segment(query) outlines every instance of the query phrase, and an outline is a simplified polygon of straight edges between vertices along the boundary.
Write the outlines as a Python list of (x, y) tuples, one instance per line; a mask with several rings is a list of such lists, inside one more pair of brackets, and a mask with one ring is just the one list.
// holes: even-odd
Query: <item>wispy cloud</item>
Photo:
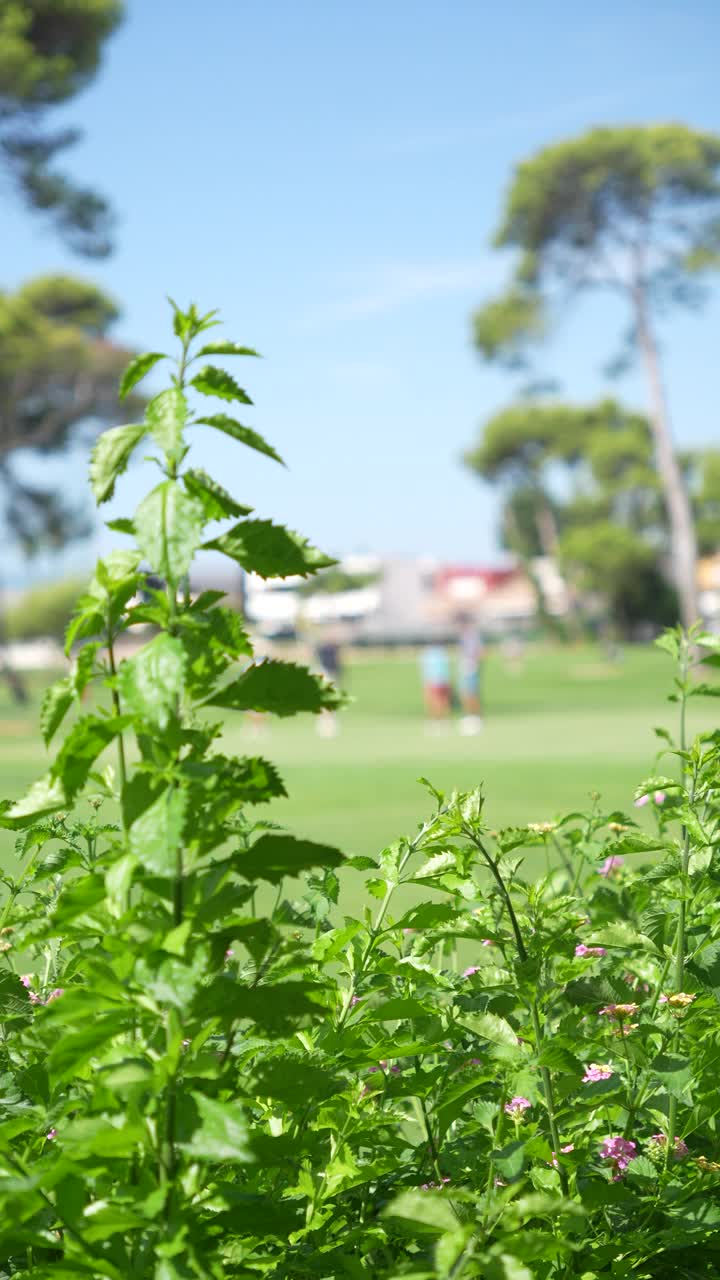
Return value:
[(355, 274), (347, 279), (346, 296), (312, 306), (313, 317), (344, 319), (374, 315), (448, 295), (475, 294), (480, 290), (496, 286), (502, 274), (500, 263), (488, 254), (479, 258), (433, 260), (424, 262), (412, 261), (399, 261), (384, 263)]

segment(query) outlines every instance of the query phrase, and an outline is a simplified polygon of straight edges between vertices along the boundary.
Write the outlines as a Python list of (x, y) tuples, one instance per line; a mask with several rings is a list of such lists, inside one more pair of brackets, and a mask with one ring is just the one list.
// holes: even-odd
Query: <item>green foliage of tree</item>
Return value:
[[(627, 410), (612, 399), (585, 406), (523, 400), (495, 414), (485, 425), (477, 445), (465, 454), (466, 465), (480, 477), (498, 486), (502, 495), (501, 535), (504, 545), (530, 566), (534, 556), (559, 556), (572, 582), (606, 601), (610, 614), (623, 631), (642, 621), (665, 625), (675, 619), (675, 596), (665, 581), (670, 539), (667, 517), (653, 456), (652, 429), (644, 416)], [(708, 450), (682, 455), (681, 462), (704, 550), (715, 551), (720, 544), (720, 453)], [(603, 574), (600, 549), (606, 549), (609, 561)]]
[(77, 184), (54, 165), (56, 157), (80, 138), (79, 130), (66, 128), (53, 132), (46, 127), (47, 112), (78, 94), (92, 81), (99, 67), (104, 43), (119, 24), (125, 7), (120, 0), (5, 0), (0, 9), (0, 162), (23, 200), (31, 209), (49, 213), (63, 238), (74, 251), (90, 256), (105, 256), (110, 250), (110, 210), (105, 200), (92, 190)]
[(587, 289), (608, 288), (624, 299), (632, 319), (632, 343), (642, 359), (648, 385), (654, 457), (668, 518), (674, 571), (684, 619), (689, 624), (696, 617), (696, 542), (689, 497), (672, 440), (653, 317), (669, 304), (695, 302), (702, 296), (701, 279), (720, 259), (720, 136), (675, 124), (594, 129), (582, 137), (545, 148), (516, 169), (494, 244), (518, 251), (515, 278), (507, 295), (481, 309), (473, 318), (478, 348), (486, 358), (508, 357), (515, 363), (531, 341), (549, 331), (552, 313), (562, 313), (572, 296)]
[(75, 579), (67, 578), (54, 583), (39, 585), (28, 590), (5, 611), (4, 624), (6, 637), (10, 642), (49, 637), (62, 641), (72, 614), (82, 583)]
[[(13, 539), (29, 552), (41, 545), (59, 546), (87, 532), (85, 508), (54, 487), (47, 475), (47, 462), (87, 434), (92, 435), (117, 415), (117, 387), (120, 374), (130, 353), (112, 342), (107, 331), (118, 314), (116, 304), (94, 285), (71, 277), (51, 276), (34, 279), (14, 293), (0, 293), (0, 520), (6, 544)], [(128, 405), (128, 413), (137, 411), (143, 402), (138, 395)]]

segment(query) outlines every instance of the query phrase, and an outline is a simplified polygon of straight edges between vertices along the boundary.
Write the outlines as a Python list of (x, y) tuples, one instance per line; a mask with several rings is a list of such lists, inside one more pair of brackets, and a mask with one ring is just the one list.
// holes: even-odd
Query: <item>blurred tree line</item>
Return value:
[[(62, 273), (31, 280), (15, 291), (0, 291), (0, 524), (4, 543), (31, 553), (45, 546), (59, 547), (89, 532), (90, 526), (76, 495), (59, 492), (47, 463), (88, 434), (94, 434), (118, 418), (117, 381), (130, 353), (112, 341), (110, 331), (119, 314), (115, 302), (90, 282)], [(28, 210), (47, 219), (71, 252), (98, 259), (111, 253), (112, 212), (103, 196), (68, 175), (57, 161), (82, 136), (76, 128), (52, 129), (47, 122), (52, 110), (76, 96), (91, 83), (100, 66), (104, 45), (123, 17), (121, 0), (6, 0), (0, 7), (0, 161), (8, 192), (20, 200)], [(17, 696), (22, 697), (22, 684), (4, 668)]]

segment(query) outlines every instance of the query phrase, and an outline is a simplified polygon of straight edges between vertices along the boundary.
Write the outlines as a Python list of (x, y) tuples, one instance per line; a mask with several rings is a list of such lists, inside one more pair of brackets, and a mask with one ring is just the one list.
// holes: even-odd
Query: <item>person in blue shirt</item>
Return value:
[(446, 647), (438, 643), (431, 643), (421, 651), (420, 660), (425, 706), (428, 717), (434, 721), (448, 718), (451, 706), (451, 672), (449, 655)]
[(462, 616), (459, 620), (458, 649), (457, 658), (459, 691), (463, 714), (460, 724), (460, 732), (465, 735), (476, 735), (483, 728), (480, 683), (481, 668), (484, 656), (484, 644), (478, 625), (472, 618)]

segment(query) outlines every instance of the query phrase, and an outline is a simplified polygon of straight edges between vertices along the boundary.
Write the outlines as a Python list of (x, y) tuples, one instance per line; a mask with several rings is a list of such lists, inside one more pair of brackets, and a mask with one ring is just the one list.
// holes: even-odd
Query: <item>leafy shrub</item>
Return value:
[(61, 641), (73, 612), (82, 583), (76, 579), (65, 579), (54, 583), (38, 585), (25, 592), (5, 613), (5, 630), (8, 640), (13, 641), (50, 637)]
[[(550, 1277), (715, 1277), (720, 1259), (720, 1161), (716, 1080), (720, 1058), (720, 911), (718, 907), (718, 734), (684, 741), (686, 701), (718, 687), (691, 681), (693, 652), (720, 666), (720, 644), (711, 637), (670, 632), (662, 641), (679, 663), (680, 743), (661, 731), (662, 749), (679, 768), (647, 779), (636, 794), (656, 815), (654, 832), (600, 806), (520, 829), (493, 830), (485, 821), (482, 791), (446, 797), (429, 787), (433, 811), (412, 838), (397, 840), (376, 858), (348, 857), (252, 818), (252, 805), (284, 793), (282, 781), (267, 760), (224, 755), (214, 708), (313, 713), (339, 703), (332, 687), (294, 664), (266, 661), (232, 670), (252, 650), (240, 623), (212, 591), (191, 603), (183, 587), (193, 553), (209, 546), (266, 575), (308, 574), (328, 562), (294, 533), (254, 517), (205, 474), (186, 468), (186, 433), (210, 427), (268, 452), (260, 436), (223, 414), (191, 415), (188, 389), (244, 404), (249, 398), (229, 374), (211, 365), (190, 376), (197, 357), (254, 354), (231, 343), (192, 344), (213, 322), (191, 310), (173, 317), (182, 349), (172, 387), (149, 402), (145, 423), (112, 429), (96, 444), (91, 473), (97, 499), (107, 499), (133, 448), (149, 433), (160, 449), (165, 477), (122, 527), (138, 544), (101, 562), (68, 630), (67, 646), (85, 640), (70, 677), (50, 687), (42, 713), (47, 742), (89, 680), (108, 691), (107, 708), (75, 721), (46, 776), (0, 817), (16, 834), (21, 871), (8, 877), (0, 921), (2, 1019), (0, 1121), (0, 1256), (6, 1277), (176, 1280), (215, 1277), (543, 1280)], [(359, 918), (341, 914), (338, 897), (342, 864), (366, 872), (370, 905)], [(147, 620), (160, 629), (148, 645), (118, 667), (114, 654), (118, 634)], [(133, 605), (141, 555), (168, 586)], [(523, 850), (545, 847), (548, 871), (532, 884), (521, 876)], [(204, 541), (204, 526), (222, 516), (236, 521), (228, 532)], [(162, 357), (155, 353), (133, 362), (126, 388)], [(397, 911), (399, 886), (414, 886), (416, 904)], [(117, 751), (116, 771), (98, 761), (111, 744)], [(73, 809), (84, 794), (92, 817)]]

